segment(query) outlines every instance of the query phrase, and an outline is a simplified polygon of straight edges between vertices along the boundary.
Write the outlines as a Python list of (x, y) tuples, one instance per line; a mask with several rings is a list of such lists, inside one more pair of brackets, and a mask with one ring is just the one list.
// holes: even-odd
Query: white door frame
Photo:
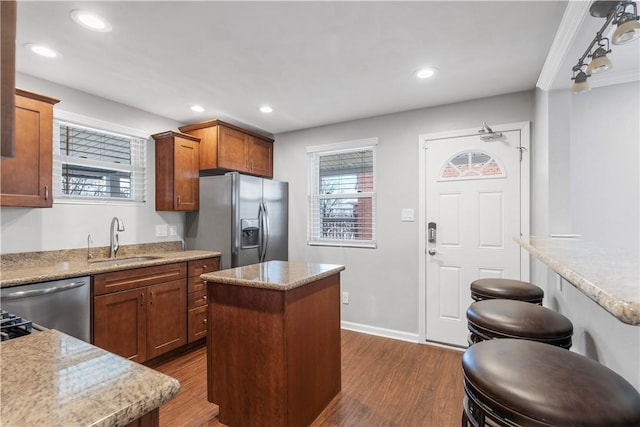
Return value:
[[(418, 209), (419, 243), (418, 259), (419, 295), (419, 343), (426, 343), (426, 252), (427, 248), (426, 239), (426, 185), (425, 181), (426, 177), (425, 145), (427, 141), (459, 137), (479, 135), (477, 126), (476, 128), (419, 135), (418, 141), (419, 175), (419, 205)], [(520, 172), (520, 185), (521, 203), (520, 207), (521, 217), (521, 234), (528, 235), (530, 230), (530, 121), (519, 122), (499, 125), (491, 125), (492, 130), (499, 132), (514, 131), (520, 131), (520, 143), (523, 148)], [(530, 254), (521, 248), (520, 252), (521, 266), (521, 280), (529, 281), (530, 273)]]

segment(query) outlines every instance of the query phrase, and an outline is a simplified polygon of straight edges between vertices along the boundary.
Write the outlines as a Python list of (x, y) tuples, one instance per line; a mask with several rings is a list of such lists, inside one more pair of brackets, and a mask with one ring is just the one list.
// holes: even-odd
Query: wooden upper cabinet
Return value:
[(15, 0), (4, 0), (0, 2), (0, 17), (1, 21), (0, 30), (0, 56), (1, 60), (0, 77), (0, 153), (1, 157), (14, 157), (15, 153), (14, 127), (15, 107), (14, 93), (15, 85), (15, 60), (17, 3)]
[(201, 139), (200, 170), (215, 174), (222, 174), (230, 171), (234, 171), (271, 178), (273, 174), (273, 139), (264, 136), (218, 120), (212, 120), (180, 127), (180, 131)]
[(156, 211), (197, 211), (199, 207), (199, 175), (200, 153), (200, 139), (193, 136), (172, 131), (168, 131), (163, 133), (152, 135), (156, 142)]
[(11, 158), (2, 158), (0, 165), (1, 172), (0, 191), (0, 205), (5, 206), (38, 207), (51, 207), (53, 202), (52, 174), (53, 105), (60, 100), (38, 94), (16, 89), (15, 94), (15, 156)]

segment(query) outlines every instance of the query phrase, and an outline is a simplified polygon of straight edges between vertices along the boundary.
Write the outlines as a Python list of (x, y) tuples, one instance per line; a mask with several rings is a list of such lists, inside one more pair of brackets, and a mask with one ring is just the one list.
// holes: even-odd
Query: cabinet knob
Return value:
[(178, 194), (177, 199), (177, 205), (180, 206), (181, 202), (181, 198)]
[(207, 324), (207, 319), (205, 319), (207, 318), (203, 319), (203, 324)]
[(207, 295), (204, 295), (203, 298), (206, 302), (207, 299)]
[(49, 190), (48, 186), (45, 185), (45, 200), (48, 200), (49, 196)]
[(205, 265), (207, 264), (203, 265), (203, 269), (206, 270), (207, 269), (207, 265)]

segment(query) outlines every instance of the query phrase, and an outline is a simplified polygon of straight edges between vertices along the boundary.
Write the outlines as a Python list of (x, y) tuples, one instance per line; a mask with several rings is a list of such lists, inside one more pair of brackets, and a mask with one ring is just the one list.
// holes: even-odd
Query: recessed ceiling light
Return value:
[(258, 108), (259, 110), (260, 111), (264, 113), (269, 113), (273, 112), (273, 108), (267, 105), (263, 105)]
[(425, 68), (418, 70), (416, 73), (416, 77), (421, 79), (425, 79), (433, 76), (436, 72), (437, 71), (433, 68)]
[(27, 43), (25, 46), (26, 48), (39, 55), (42, 56), (49, 58), (54, 58), (58, 56), (57, 52), (50, 48), (46, 46), (38, 44), (32, 43)]
[(193, 105), (189, 108), (193, 111), (196, 112), (201, 113), (205, 111), (204, 107), (203, 107), (199, 105)]
[(111, 24), (103, 18), (99, 16), (94, 13), (82, 10), (73, 10), (71, 13), (71, 17), (75, 22), (84, 27), (94, 31), (103, 32), (108, 32), (112, 30)]

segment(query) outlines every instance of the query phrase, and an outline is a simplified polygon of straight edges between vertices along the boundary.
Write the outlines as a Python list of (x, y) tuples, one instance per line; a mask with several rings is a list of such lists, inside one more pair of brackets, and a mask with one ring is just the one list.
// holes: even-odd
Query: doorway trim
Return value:
[[(426, 164), (424, 150), (428, 141), (478, 135), (478, 128), (467, 129), (425, 134), (420, 134), (418, 138), (419, 179), (419, 203), (418, 208), (419, 216), (418, 220), (419, 238), (418, 262), (419, 298), (419, 343), (427, 343), (426, 336), (426, 255), (427, 248), (426, 239)], [(492, 129), (499, 132), (520, 131), (520, 142), (522, 157), (520, 172), (520, 210), (521, 214), (520, 223), (521, 235), (530, 235), (530, 192), (531, 158), (530, 121), (526, 121), (497, 125), (492, 125)], [(530, 253), (520, 248), (521, 279), (528, 282), (530, 274)]]

